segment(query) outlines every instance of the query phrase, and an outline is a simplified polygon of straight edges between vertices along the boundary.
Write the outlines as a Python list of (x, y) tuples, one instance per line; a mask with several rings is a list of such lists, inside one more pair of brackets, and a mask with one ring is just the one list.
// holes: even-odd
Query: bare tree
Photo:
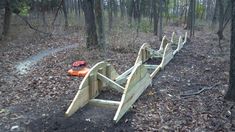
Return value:
[(5, 12), (4, 16), (3, 29), (2, 35), (4, 36), (8, 35), (9, 30), (11, 21), (11, 17), (12, 13), (10, 6), (10, 1), (9, 0), (5, 0)]
[(163, 23), (162, 25), (163, 17), (163, 0), (159, 0), (159, 5), (158, 3), (159, 7), (159, 29), (158, 27), (159, 31), (159, 40), (162, 40), (163, 28)]
[(225, 99), (233, 101), (235, 101), (235, 1), (233, 0), (231, 0), (232, 10), (232, 19), (231, 30), (231, 34), (230, 51), (230, 75), (229, 84), (229, 88), (225, 96)]
[(103, 16), (103, 5), (102, 0), (95, 0), (95, 12), (96, 20), (98, 28), (98, 43), (99, 47), (105, 48), (105, 36), (104, 31)]
[(217, 3), (218, 1), (219, 11), (219, 29), (217, 33), (220, 40), (224, 38), (223, 33), (223, 25), (224, 15), (223, 17), (224, 13), (224, 6), (222, 0), (218, 0)]
[(158, 25), (159, 21), (158, 20), (159, 18), (159, 14), (157, 10), (157, 0), (152, 0), (153, 16), (154, 16), (154, 35), (158, 35)]
[(93, 0), (83, 0), (82, 3), (82, 5), (85, 17), (86, 28), (87, 38), (86, 37), (87, 43), (86, 41), (87, 48), (94, 48), (98, 46), (98, 43), (96, 30), (95, 17), (93, 9), (94, 11), (94, 5)]
[(67, 13), (68, 15), (68, 10), (66, 8), (66, 2), (65, 1), (67, 0), (62, 0), (62, 4), (64, 16), (65, 22), (65, 27), (68, 27), (68, 18)]
[(194, 35), (194, 31), (195, 19), (195, 0), (190, 0), (189, 10), (188, 13), (187, 28), (188, 29), (190, 30), (190, 37)]
[(113, 4), (113, 0), (109, 0), (108, 3), (108, 14), (109, 26), (109, 30), (110, 32), (112, 27), (113, 21), (113, 9), (112, 11)]

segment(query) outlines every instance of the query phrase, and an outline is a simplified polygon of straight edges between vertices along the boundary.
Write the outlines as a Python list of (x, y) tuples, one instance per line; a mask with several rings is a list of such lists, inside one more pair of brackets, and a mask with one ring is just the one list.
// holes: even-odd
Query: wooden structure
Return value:
[[(143, 44), (140, 49), (136, 60), (134, 65), (129, 69), (120, 75), (116, 71), (112, 65), (104, 61), (98, 63), (92, 67), (86, 76), (85, 76), (80, 85), (77, 93), (71, 104), (67, 110), (65, 114), (66, 116), (70, 116), (74, 113), (80, 108), (89, 103), (93, 105), (104, 107), (117, 108), (116, 114), (113, 119), (117, 123), (121, 118), (128, 110), (144, 91), (152, 82), (153, 77), (162, 69), (167, 65), (177, 52), (183, 47), (187, 40), (187, 31), (184, 36), (184, 40), (183, 42), (181, 35), (177, 44), (174, 40), (175, 34), (173, 31), (172, 36), (170, 41), (164, 36), (160, 46), (159, 50), (152, 49), (150, 45), (146, 43)], [(103, 89), (105, 85), (109, 87), (123, 94), (122, 95), (121, 100), (117, 101), (99, 99), (95, 99)], [(161, 63), (158, 65), (151, 65), (144, 63), (150, 59), (157, 58), (161, 59)], [(172, 47), (174, 44), (177, 48), (173, 51)]]

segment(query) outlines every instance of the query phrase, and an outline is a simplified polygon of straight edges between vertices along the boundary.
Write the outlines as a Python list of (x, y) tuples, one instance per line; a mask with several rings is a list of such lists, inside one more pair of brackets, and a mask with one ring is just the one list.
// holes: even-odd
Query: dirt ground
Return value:
[[(222, 42), (222, 52), (218, 45), (218, 37), (214, 34), (204, 29), (200, 31), (196, 31), (195, 35), (164, 69), (153, 79), (153, 85), (144, 92), (134, 105), (123, 117), (117, 125), (112, 122), (115, 113), (115, 109), (107, 109), (87, 105), (74, 114), (71, 118), (65, 118), (64, 113), (74, 97), (77, 91), (82, 78), (68, 76), (67, 71), (71, 66), (72, 62), (78, 60), (86, 60), (91, 67), (98, 62), (107, 59), (120, 74), (132, 66), (136, 58), (139, 47), (145, 42), (150, 43), (157, 50), (160, 44), (157, 37), (150, 33), (141, 33), (137, 36), (132, 32), (128, 31), (118, 32), (112, 32), (107, 38), (109, 47), (106, 54), (97, 50), (89, 50), (85, 49), (85, 38), (82, 32), (75, 32), (64, 35), (60, 35), (49, 37), (30, 39), (16, 38), (3, 41), (0, 48), (0, 126), (0, 131), (19, 131), (48, 132), (55, 131), (60, 132), (69, 131), (199, 131), (235, 131), (234, 104), (223, 99), (228, 87), (229, 63), (229, 35)], [(17, 72), (16, 67), (19, 63), (35, 55), (41, 51), (48, 49), (69, 46), (67, 45), (78, 44), (77, 48), (67, 49), (44, 57), (29, 69), (27, 73), (22, 75)], [(176, 35), (182, 35), (185, 31), (180, 28), (171, 26), (165, 28), (165, 35), (170, 36), (172, 31), (176, 31)], [(109, 98), (121, 99), (121, 95), (116, 94), (111, 91), (105, 91), (100, 97)], [(194, 93), (204, 88), (210, 88), (196, 95), (183, 96), (186, 94)]]

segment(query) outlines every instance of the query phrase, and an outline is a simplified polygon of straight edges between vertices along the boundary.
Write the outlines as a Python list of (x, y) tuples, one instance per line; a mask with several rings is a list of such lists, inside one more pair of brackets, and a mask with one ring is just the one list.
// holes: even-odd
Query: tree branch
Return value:
[(62, 6), (64, 0), (61, 0), (60, 4), (59, 5), (56, 13), (54, 19), (52, 23), (52, 26), (54, 26), (54, 24), (58, 15), (58, 13)]
[(217, 86), (221, 83), (217, 83), (212, 86), (210, 87), (205, 87), (196, 92), (190, 93), (181, 94), (180, 96), (182, 97), (186, 96), (197, 95), (206, 90), (209, 90), (215, 87), (216, 86)]
[(29, 23), (27, 19), (17, 14), (16, 15), (22, 19), (26, 24), (27, 26), (28, 24), (29, 28), (34, 30), (40, 33), (42, 33), (48, 35), (52, 35), (52, 33), (42, 31), (34, 27)]

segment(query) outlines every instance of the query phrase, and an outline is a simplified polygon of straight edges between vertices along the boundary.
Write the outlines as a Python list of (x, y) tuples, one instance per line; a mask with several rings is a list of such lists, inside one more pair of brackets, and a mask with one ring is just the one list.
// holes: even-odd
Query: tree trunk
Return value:
[(45, 0), (42, 0), (41, 7), (42, 16), (43, 26), (46, 26), (47, 25), (46, 20), (46, 4), (47, 4)]
[(211, 7), (212, 1), (211, 0), (207, 0), (206, 6), (207, 4), (206, 9), (206, 20), (211, 20), (212, 16), (211, 11)]
[(69, 27), (68, 26), (68, 16), (67, 15), (68, 13), (67, 10), (68, 12), (65, 1), (67, 0), (63, 0), (62, 7), (63, 5), (63, 10), (65, 22), (65, 28)]
[(81, 12), (81, 0), (78, 0), (78, 14), (80, 18)]
[(95, 17), (93, 9), (94, 9), (93, 4), (94, 6), (93, 0), (83, 0), (82, 5), (85, 17), (86, 28), (87, 38), (86, 37), (87, 43), (86, 41), (87, 48), (96, 48), (98, 46), (97, 35), (96, 30)]
[(160, 14), (159, 21), (159, 39), (161, 42), (162, 38), (162, 36), (163, 32), (162, 34), (163, 30), (163, 24), (162, 26), (163, 17), (163, 0), (159, 0), (159, 16)]
[(194, 30), (195, 20), (195, 0), (190, 0), (190, 4), (188, 13), (187, 28), (188, 29), (190, 30), (190, 36), (191, 38), (194, 34)]
[(231, 34), (230, 51), (230, 73), (229, 78), (230, 76), (229, 83), (229, 88), (225, 96), (225, 99), (233, 101), (235, 101), (235, 1), (233, 0), (231, 0), (232, 6), (232, 19), (231, 30)]
[(128, 14), (129, 18), (128, 16), (129, 20), (130, 25), (132, 22), (132, 18), (134, 10), (134, 5), (135, 1), (133, 0), (129, 0), (128, 3)]
[(4, 19), (3, 26), (3, 30), (2, 34), (3, 36), (7, 36), (9, 31), (11, 20), (12, 10), (11, 12), (10, 6), (10, 2), (7, 0), (6, 0), (5, 9)]
[(219, 29), (217, 33), (220, 41), (222, 39), (224, 38), (223, 33), (223, 28), (224, 14), (224, 8), (222, 0), (218, 0), (219, 12)]
[(124, 18), (125, 11), (125, 7), (124, 0), (120, 0), (120, 6), (121, 18)]
[(168, 8), (169, 2), (169, 0), (165, 0), (165, 7), (164, 11), (165, 9), (165, 15), (166, 23), (167, 25), (170, 20), (169, 11), (169, 6)]
[(176, 0), (174, 0), (174, 1), (173, 14), (174, 18), (176, 15), (176, 9), (177, 5), (176, 4)]
[(111, 31), (113, 22), (113, 9), (112, 11), (113, 0), (109, 0), (108, 3), (108, 12), (109, 26), (109, 31)]
[(154, 35), (158, 35), (158, 25), (159, 13), (157, 11), (157, 7), (156, 3), (157, 5), (157, 0), (153, 0), (152, 4), (153, 8), (154, 22)]
[(218, 3), (218, 0), (216, 0), (214, 11), (213, 17), (212, 20), (212, 25), (211, 25), (213, 30), (213, 28), (214, 28), (217, 21), (217, 11), (219, 6), (218, 5), (219, 1)]
[(102, 0), (95, 0), (95, 12), (96, 20), (98, 28), (98, 43), (99, 47), (104, 48), (105, 48), (105, 36), (104, 31), (103, 16), (103, 5)]

